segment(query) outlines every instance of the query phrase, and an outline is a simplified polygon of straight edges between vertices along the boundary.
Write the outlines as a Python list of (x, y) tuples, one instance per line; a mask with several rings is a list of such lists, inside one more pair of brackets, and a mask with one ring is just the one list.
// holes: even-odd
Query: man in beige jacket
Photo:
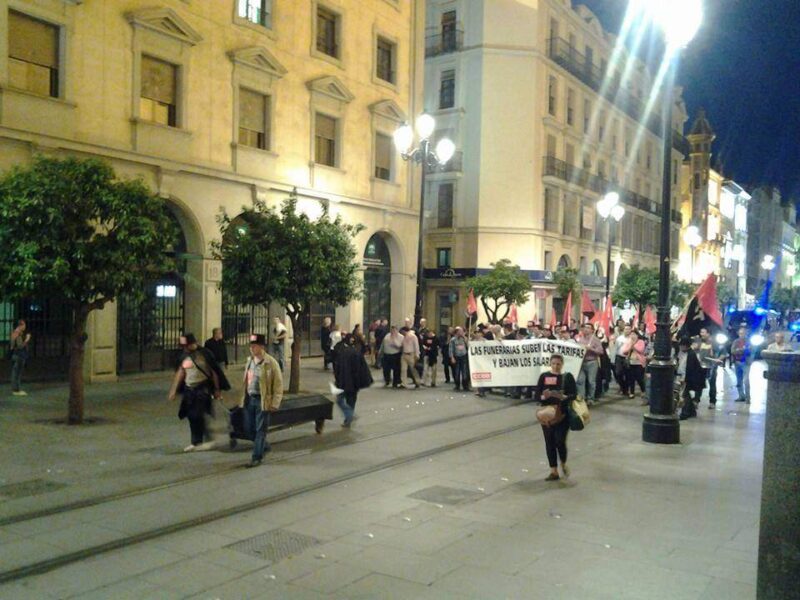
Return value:
[(261, 464), (265, 453), (271, 450), (266, 438), (266, 431), (269, 426), (270, 413), (279, 409), (283, 396), (283, 385), (281, 368), (278, 363), (266, 350), (266, 339), (264, 334), (253, 334), (250, 338), (250, 349), (251, 355), (245, 367), (243, 379), (243, 392), (239, 404), (243, 411), (245, 431), (254, 431), (254, 443), (251, 461), (246, 467), (255, 467)]

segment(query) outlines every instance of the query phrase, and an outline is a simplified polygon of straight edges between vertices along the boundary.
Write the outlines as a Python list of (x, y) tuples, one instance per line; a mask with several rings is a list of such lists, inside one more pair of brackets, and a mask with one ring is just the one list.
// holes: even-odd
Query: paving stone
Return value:
[(341, 563), (337, 563), (323, 567), (292, 581), (293, 585), (309, 589), (328, 594), (330, 594), (363, 577), (370, 573), (369, 569), (363, 568), (358, 566)]
[(341, 561), (348, 564), (365, 568), (373, 572), (391, 576), (408, 581), (428, 585), (462, 565), (461, 561), (454, 557), (441, 555), (433, 556), (424, 556), (408, 551), (379, 544), (370, 547)]
[(379, 573), (372, 573), (340, 589), (333, 597), (342, 600), (370, 599), (379, 598), (383, 600), (407, 600), (411, 598), (417, 599), (423, 597), (430, 591), (428, 586), (402, 579)]
[(473, 501), (483, 497), (482, 493), (475, 490), (462, 489), (438, 485), (419, 490), (409, 495), (409, 497), (436, 504), (455, 505)]

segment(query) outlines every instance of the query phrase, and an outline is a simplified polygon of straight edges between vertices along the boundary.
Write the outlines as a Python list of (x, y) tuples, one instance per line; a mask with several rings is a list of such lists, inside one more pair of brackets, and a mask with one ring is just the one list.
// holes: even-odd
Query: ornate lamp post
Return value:
[(649, 393), (649, 409), (643, 418), (643, 441), (652, 443), (675, 444), (680, 442), (680, 426), (673, 404), (673, 391), (675, 372), (671, 347), (669, 288), (670, 283), (671, 201), (671, 191), (672, 121), (674, 68), (681, 50), (692, 40), (701, 25), (703, 13), (701, 0), (674, 0), (668, 3), (661, 0), (632, 0), (647, 20), (657, 25), (664, 34), (666, 46), (663, 65), (667, 72), (663, 93), (662, 124), (663, 150), (660, 263), (657, 319), (653, 359), (650, 364), (651, 382)]
[[(424, 113), (416, 119), (414, 128), (407, 123), (398, 128), (394, 134), (394, 143), (403, 160), (422, 165), (419, 223), (418, 248), (416, 279), (416, 293), (414, 315), (414, 325), (418, 328), (422, 316), (423, 294), (422, 290), (425, 188), (426, 172), (429, 167), (442, 166), (451, 160), (455, 152), (455, 145), (449, 138), (443, 138), (438, 141), (434, 149), (431, 148), (430, 138), (435, 129), (435, 120), (431, 115)], [(418, 145), (414, 147), (415, 130), (418, 138)]]
[(612, 227), (612, 220), (619, 224), (625, 213), (625, 209), (619, 202), (620, 198), (618, 193), (614, 192), (608, 192), (597, 204), (597, 208), (598, 214), (608, 223), (608, 239), (606, 269), (606, 286), (605, 291), (606, 301), (609, 301), (611, 274), (611, 267)]
[(686, 230), (684, 234), (684, 241), (690, 248), (691, 257), (690, 264), (690, 283), (694, 284), (694, 268), (696, 248), (701, 245), (703, 240), (698, 227), (695, 225), (690, 225)]

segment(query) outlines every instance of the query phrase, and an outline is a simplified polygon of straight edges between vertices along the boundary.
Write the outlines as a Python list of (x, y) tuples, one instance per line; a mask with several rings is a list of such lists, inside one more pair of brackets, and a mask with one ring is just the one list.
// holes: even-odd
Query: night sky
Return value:
[[(717, 136), (714, 146), (714, 165), (721, 161), (724, 175), (747, 187), (763, 184), (777, 185), (785, 198), (792, 198), (800, 204), (800, 0), (704, 0), (705, 19), (701, 30), (683, 54), (677, 82), (685, 88), (684, 95), (690, 115), (689, 127), (699, 107), (704, 107)], [(573, 5), (584, 3), (596, 14), (607, 30), (618, 33), (627, 0), (574, 0)]]

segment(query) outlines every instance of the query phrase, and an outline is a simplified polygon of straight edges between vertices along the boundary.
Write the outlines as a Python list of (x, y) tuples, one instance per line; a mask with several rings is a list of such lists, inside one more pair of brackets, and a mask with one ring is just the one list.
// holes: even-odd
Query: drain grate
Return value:
[(266, 560), (271, 563), (275, 563), (289, 556), (299, 553), (308, 548), (321, 543), (318, 539), (301, 534), (281, 529), (276, 529), (227, 546), (227, 548)]
[(440, 486), (434, 486), (425, 488), (411, 494), (408, 497), (438, 504), (455, 505), (474, 500), (484, 496), (483, 493), (470, 490)]
[(68, 484), (49, 481), (41, 479), (34, 479), (0, 486), (0, 497), (7, 499), (16, 499), (43, 494), (58, 490), (68, 486)]

